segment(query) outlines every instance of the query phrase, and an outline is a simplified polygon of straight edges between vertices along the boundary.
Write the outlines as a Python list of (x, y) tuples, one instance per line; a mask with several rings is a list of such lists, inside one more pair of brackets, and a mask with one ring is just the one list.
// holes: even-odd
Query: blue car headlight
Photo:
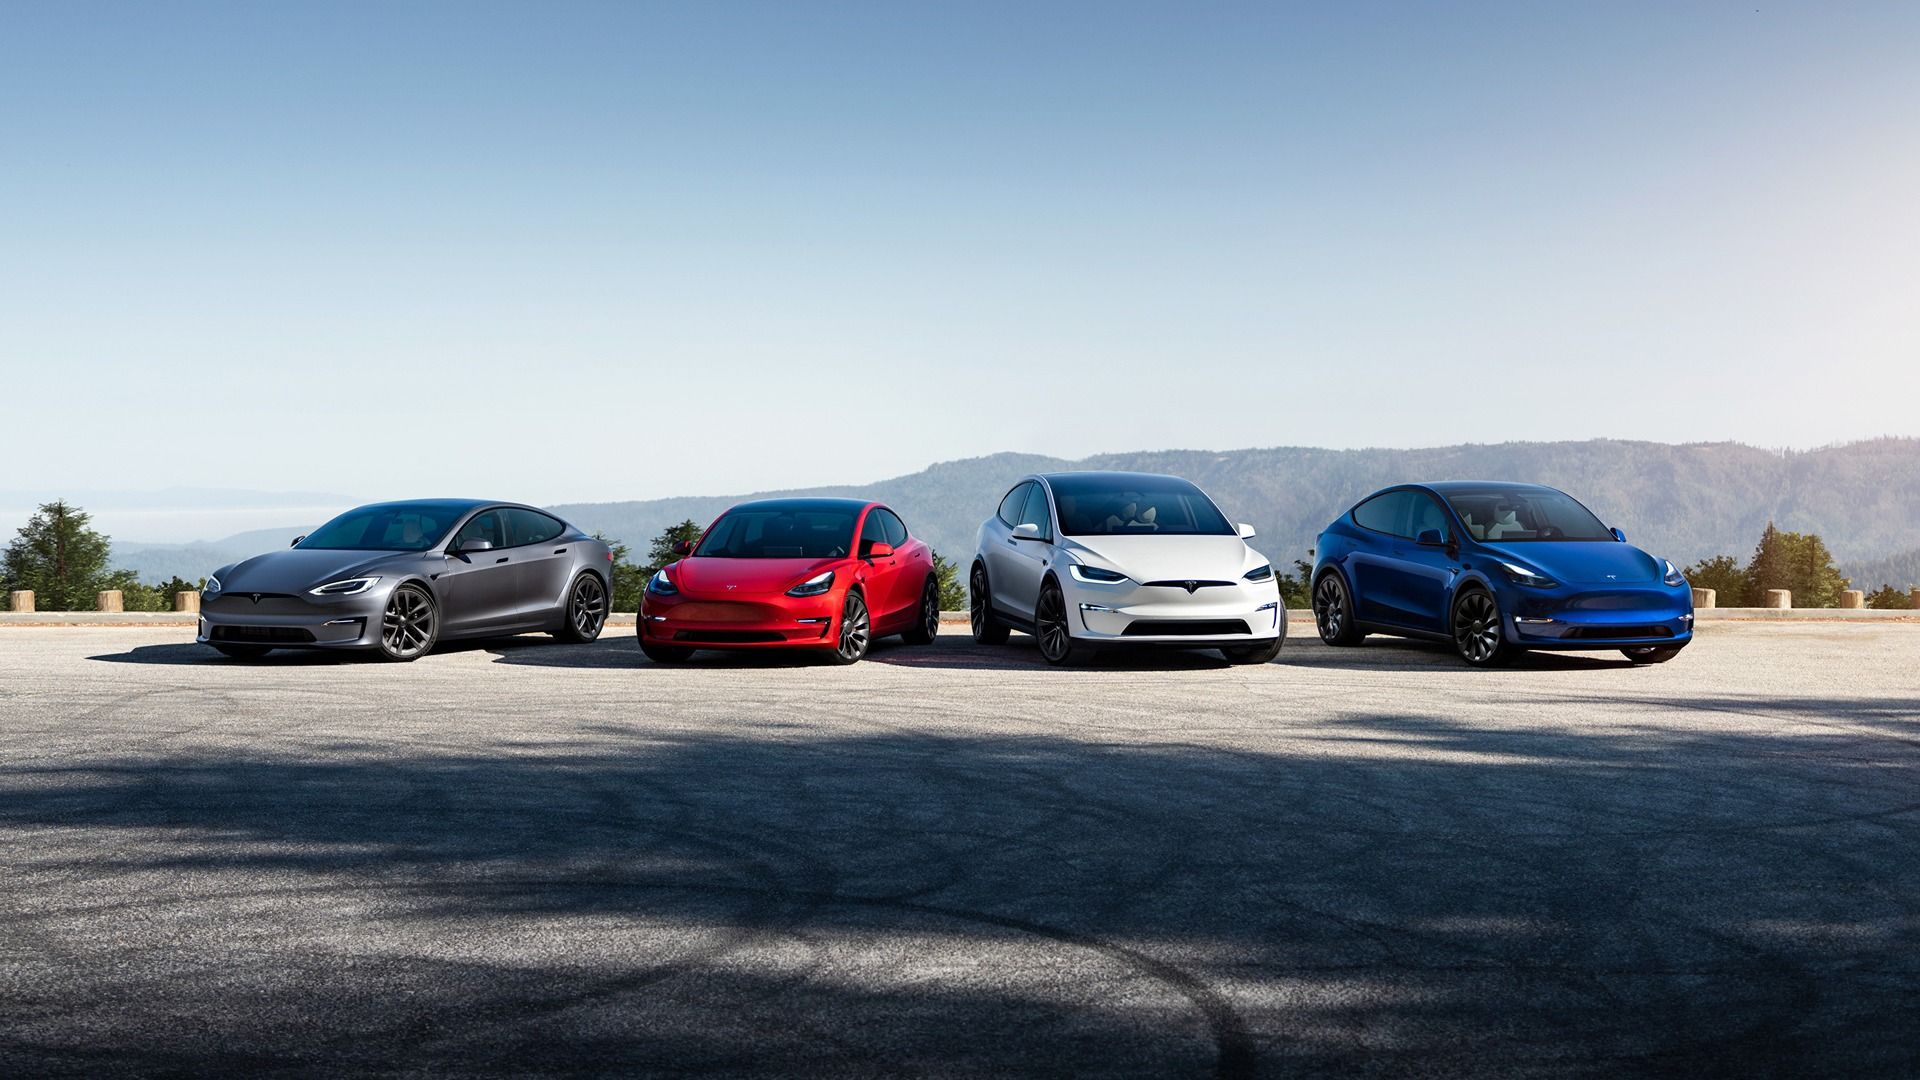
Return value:
[(209, 598), (220, 593), (223, 587), (217, 576), (209, 575), (201, 589), (203, 598)]
[(1501, 560), (1498, 564), (1509, 580), (1517, 584), (1539, 588), (1550, 588), (1558, 586), (1558, 582), (1529, 568)]
[(1089, 583), (1112, 584), (1127, 581), (1126, 575), (1109, 569), (1076, 563), (1070, 565), (1070, 573), (1076, 580)]
[(835, 576), (833, 571), (826, 571), (788, 590), (787, 595), (795, 597), (808, 597), (822, 595), (826, 593), (831, 589)]
[(1270, 564), (1265, 564), (1252, 570), (1243, 575), (1245, 580), (1252, 582), (1264, 582), (1272, 579), (1273, 571)]
[(1662, 564), (1664, 571), (1663, 582), (1670, 587), (1679, 587), (1687, 584), (1682, 572), (1669, 560), (1662, 559)]
[(679, 591), (665, 573), (665, 569), (661, 568), (649, 579), (646, 590), (649, 594), (660, 596), (673, 596), (678, 595)]

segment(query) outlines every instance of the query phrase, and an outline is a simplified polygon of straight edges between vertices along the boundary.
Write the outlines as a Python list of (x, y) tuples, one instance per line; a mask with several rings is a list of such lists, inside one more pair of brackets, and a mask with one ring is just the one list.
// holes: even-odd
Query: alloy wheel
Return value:
[(939, 633), (940, 611), (938, 587), (930, 581), (924, 592), (922, 617), (924, 633), (930, 640)]
[(1338, 581), (1330, 573), (1320, 581), (1314, 592), (1314, 610), (1318, 631), (1323, 640), (1330, 642), (1339, 637), (1345, 626), (1346, 615), (1344, 594)]
[(849, 593), (841, 621), (838, 651), (841, 658), (848, 662), (856, 661), (866, 653), (870, 640), (870, 626), (867, 608), (859, 593)]
[(382, 641), (388, 654), (400, 659), (412, 659), (424, 653), (434, 640), (437, 617), (431, 599), (419, 589), (409, 586), (395, 589), (383, 618)]
[(983, 569), (977, 566), (971, 572), (969, 589), (970, 599), (969, 608), (971, 628), (976, 637), (981, 637), (989, 615), (986, 576)]
[(1497, 606), (1488, 594), (1476, 590), (1461, 598), (1456, 605), (1454, 616), (1454, 637), (1460, 653), (1471, 662), (1484, 663), (1492, 659), (1498, 651), (1501, 641), (1501, 621)]
[(1040, 648), (1045, 658), (1051, 662), (1057, 662), (1069, 653), (1072, 645), (1066, 618), (1063, 596), (1057, 586), (1050, 586), (1041, 592), (1035, 619)]
[(582, 576), (573, 589), (569, 609), (569, 621), (576, 636), (585, 640), (592, 640), (601, 632), (606, 616), (606, 592), (597, 579), (589, 573)]

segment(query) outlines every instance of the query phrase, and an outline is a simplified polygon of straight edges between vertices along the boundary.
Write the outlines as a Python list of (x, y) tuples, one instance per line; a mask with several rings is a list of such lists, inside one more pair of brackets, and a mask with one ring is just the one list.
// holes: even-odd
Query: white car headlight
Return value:
[(1558, 583), (1552, 579), (1529, 568), (1509, 562), (1501, 561), (1499, 565), (1508, 577), (1515, 582), (1522, 585), (1545, 588), (1555, 587)]
[(1070, 565), (1070, 574), (1075, 580), (1088, 583), (1112, 584), (1128, 581), (1127, 575), (1108, 569), (1075, 563)]
[(201, 591), (204, 597), (212, 596), (220, 592), (223, 587), (217, 576), (209, 575), (206, 579)]
[(1662, 564), (1664, 572), (1663, 579), (1664, 583), (1671, 587), (1677, 587), (1685, 585), (1686, 581), (1681, 571), (1669, 560), (1662, 559)]
[(381, 579), (377, 576), (368, 576), (334, 581), (309, 590), (311, 595), (322, 596), (336, 596), (353, 595), (365, 592)]
[(795, 597), (806, 597), (822, 595), (830, 591), (834, 580), (834, 574), (831, 570), (820, 574), (788, 590), (787, 595)]

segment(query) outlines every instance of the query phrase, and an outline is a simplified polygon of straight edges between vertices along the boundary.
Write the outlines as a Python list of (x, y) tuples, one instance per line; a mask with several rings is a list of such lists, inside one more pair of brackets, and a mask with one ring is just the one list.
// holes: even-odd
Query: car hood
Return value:
[(234, 565), (219, 575), (223, 591), (295, 594), (328, 582), (362, 575), (381, 565), (397, 559), (418, 559), (421, 553), (380, 551), (287, 549), (253, 557)]
[(1086, 552), (1093, 562), (1118, 570), (1139, 582), (1194, 579), (1234, 581), (1265, 561), (1237, 535), (1130, 535), (1114, 536), (1063, 537), (1062, 544), (1067, 550)]
[(1636, 547), (1623, 543), (1608, 541), (1530, 541), (1503, 545), (1485, 545), (1488, 553), (1535, 569), (1560, 582), (1571, 584), (1644, 584), (1660, 581), (1663, 575), (1659, 562)]
[(689, 557), (674, 563), (668, 575), (683, 595), (710, 598), (731, 599), (757, 595), (782, 594), (795, 585), (828, 569), (834, 569), (847, 560), (840, 558), (784, 558), (780, 559)]

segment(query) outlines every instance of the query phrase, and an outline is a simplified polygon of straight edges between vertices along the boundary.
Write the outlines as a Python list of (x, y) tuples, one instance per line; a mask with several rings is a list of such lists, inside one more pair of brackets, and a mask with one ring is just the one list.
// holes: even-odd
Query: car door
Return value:
[(525, 508), (509, 508), (505, 511), (510, 553), (516, 570), (516, 612), (528, 621), (543, 620), (563, 610), (569, 572), (573, 564), (570, 547), (563, 538), (567, 531), (565, 524), (547, 514)]
[(884, 523), (888, 532), (889, 543), (893, 546), (900, 563), (897, 574), (903, 629), (917, 625), (920, 614), (920, 601), (929, 578), (933, 576), (932, 556), (929, 547), (911, 536), (903, 520), (889, 509)]
[[(1436, 632), (1444, 630), (1447, 618), (1446, 598), (1454, 576), (1458, 550), (1447, 512), (1431, 494), (1409, 490), (1409, 521), (1404, 531), (1407, 535), (1394, 537), (1388, 573), (1390, 591), (1408, 626)], [(1420, 543), (1418, 537), (1427, 532), (1439, 532), (1444, 542), (1438, 545)]]
[(1356, 615), (1363, 621), (1400, 625), (1402, 616), (1394, 596), (1394, 547), (1402, 538), (1396, 534), (1404, 529), (1409, 518), (1412, 492), (1402, 489), (1379, 494), (1357, 505), (1351, 513), (1359, 534), (1345, 567), (1353, 587)]
[(899, 605), (899, 573), (900, 555), (896, 552), (877, 557), (871, 555), (875, 544), (891, 545), (886, 523), (887, 510), (877, 507), (869, 510), (862, 525), (858, 544), (859, 556), (865, 563), (864, 581), (867, 604), (877, 637), (896, 621)]
[(1038, 538), (1031, 539), (1012, 539), (1008, 566), (1011, 581), (1022, 605), (1014, 610), (1024, 620), (1031, 620), (1035, 614), (1040, 586), (1053, 555), (1054, 523), (1048, 492), (1043, 483), (1030, 483), (1027, 503), (1020, 517), (1020, 523), (1039, 526)]
[[(473, 515), (455, 534), (446, 551), (445, 568), (435, 582), (443, 602), (443, 624), (449, 634), (494, 627), (511, 622), (517, 613), (519, 592), (517, 581), (518, 571), (507, 543), (506, 517), (503, 508), (488, 508)], [(490, 546), (484, 550), (461, 552), (461, 548), (470, 541), (480, 541)]]
[(996, 513), (996, 520), (987, 524), (988, 534), (980, 556), (987, 566), (993, 606), (1024, 620), (1030, 618), (1037, 601), (1037, 579), (1032, 580), (1028, 593), (1021, 592), (1020, 582), (1026, 577), (1019, 548), (1023, 542), (1013, 538), (1012, 529), (1023, 521), (1026, 507), (1036, 483), (1026, 480), (1012, 488), (1003, 499)]

